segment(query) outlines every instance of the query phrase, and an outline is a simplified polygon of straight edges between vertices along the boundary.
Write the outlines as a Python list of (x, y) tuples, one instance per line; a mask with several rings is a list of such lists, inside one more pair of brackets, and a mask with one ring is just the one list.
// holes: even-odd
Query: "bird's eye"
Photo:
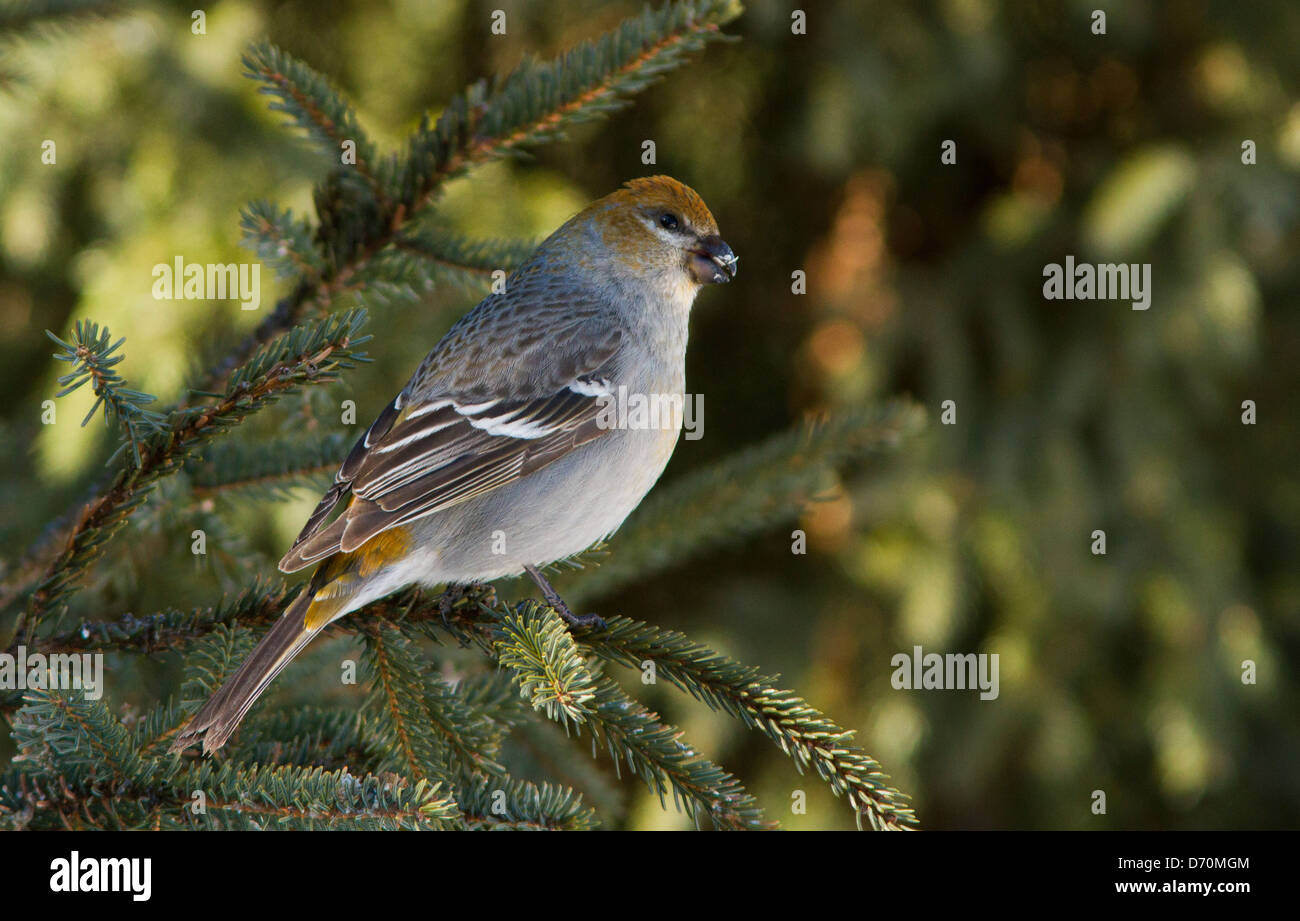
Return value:
[(669, 212), (665, 212), (660, 217), (659, 222), (661, 226), (668, 230), (675, 231), (679, 229), (679, 220), (675, 215)]

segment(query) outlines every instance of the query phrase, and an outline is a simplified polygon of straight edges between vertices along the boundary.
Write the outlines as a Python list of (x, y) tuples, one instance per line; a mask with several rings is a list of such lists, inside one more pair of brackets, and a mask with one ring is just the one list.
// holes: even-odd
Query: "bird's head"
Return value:
[(693, 294), (702, 285), (728, 282), (735, 276), (738, 259), (719, 235), (717, 225), (707, 206), (693, 189), (668, 176), (654, 176), (631, 180), (618, 190), (588, 206), (576, 219), (594, 230), (615, 271), (626, 271), (660, 285), (664, 285)]

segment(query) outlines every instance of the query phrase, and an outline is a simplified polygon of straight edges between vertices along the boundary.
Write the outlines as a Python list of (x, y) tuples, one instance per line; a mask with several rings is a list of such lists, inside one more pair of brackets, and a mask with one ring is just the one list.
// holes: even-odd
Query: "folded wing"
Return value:
[[(409, 387), (389, 404), (347, 456), (332, 485), (279, 565), (282, 571), (294, 572), (339, 552), (352, 552), (379, 533), (449, 508), (534, 472), (605, 433), (598, 420), (611, 386), (609, 377), (616, 365), (620, 336), (605, 333), (584, 339), (583, 354), (548, 363), (557, 372), (547, 381), (544, 374), (527, 395), (489, 395), (482, 384), (470, 395), (438, 394), (436, 387), (414, 396)], [(585, 366), (591, 369), (573, 376), (574, 370)]]

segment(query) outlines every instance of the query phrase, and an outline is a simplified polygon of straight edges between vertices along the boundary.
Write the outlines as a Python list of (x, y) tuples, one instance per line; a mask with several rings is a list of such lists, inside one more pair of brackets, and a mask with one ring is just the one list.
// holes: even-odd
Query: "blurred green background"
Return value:
[[(789, 528), (754, 538), (589, 605), (673, 628), (773, 673), (844, 725), (884, 764), (928, 828), (1288, 828), (1300, 825), (1300, 571), (1300, 457), (1294, 399), (1300, 388), (1300, 196), (1300, 7), (1292, 2), (850, 2), (807, 3), (808, 34), (792, 35), (789, 4), (755, 1), (729, 30), (744, 40), (711, 48), (618, 113), (525, 160), (493, 164), (448, 187), (441, 215), (467, 235), (541, 238), (582, 205), (637, 174), (668, 172), (700, 191), (742, 262), (737, 283), (702, 295), (693, 320), (687, 387), (706, 396), (704, 439), (680, 443), (664, 482), (786, 428), (805, 414), (908, 394), (930, 410), (927, 434), (844, 475), (802, 517), (810, 553), (793, 556)], [(623, 2), (237, 2), (208, 5), (206, 35), (191, 34), (189, 10), (148, 2), (107, 18), (5, 40), (0, 118), (0, 539), (5, 571), (102, 469), (109, 441), (101, 423), (79, 428), (89, 392), (59, 401), (57, 426), (39, 424), (60, 372), (43, 330), (63, 333), (88, 316), (127, 337), (122, 374), (167, 404), (212, 356), (263, 317), (283, 291), (264, 270), (261, 311), (242, 313), (234, 302), (156, 301), (150, 295), (155, 263), (248, 261), (238, 227), (240, 206), (265, 197), (307, 213), (323, 163), (240, 74), (245, 45), (265, 36), (335, 80), (377, 140), (390, 147), (471, 80), (508, 71), (526, 52), (550, 56), (642, 9)], [(319, 494), (303, 489), (289, 502), (194, 496), (172, 483), (137, 516), (73, 604), (73, 618), (208, 605), (274, 567)], [(354, 399), (363, 424), (394, 394), (426, 350), (483, 292), (442, 289), (417, 309), (376, 309), (370, 365), (258, 416), (239, 437), (338, 425), (340, 400)], [(852, 827), (851, 812), (759, 737), (668, 687), (631, 689), (747, 784), (774, 817), (793, 828)], [(1152, 263), (1155, 295), (1146, 313), (1117, 301), (1044, 301), (1041, 270), (1070, 253), (1080, 261)], [(890, 657), (918, 645), (937, 652), (998, 652), (1001, 696), (892, 690)], [(179, 665), (112, 659), (111, 703), (141, 708), (175, 692)], [(332, 693), (338, 648), (305, 655), (272, 692), (309, 699)], [(683, 827), (691, 824), (625, 779), (626, 827)], [(188, 533), (206, 528), (210, 555), (196, 564)], [(507, 11), (507, 35), (489, 34), (491, 10)], [(790, 815), (792, 790), (808, 791), (808, 814)], [(1094, 7), (1108, 11), (1106, 36), (1090, 31)], [(942, 401), (956, 401), (957, 424), (938, 424)], [(1107, 792), (1108, 815), (1091, 814), (1092, 790)], [(1107, 555), (1090, 553), (1093, 530), (1107, 531)], [(957, 164), (939, 164), (944, 140), (957, 141)], [(1242, 425), (1242, 400), (1258, 404), (1258, 424)], [(1242, 660), (1257, 662), (1258, 684), (1241, 683)], [(57, 165), (41, 163), (42, 140), (57, 142)], [(807, 271), (807, 294), (791, 293), (791, 272)], [(658, 164), (640, 162), (645, 139), (656, 141)], [(1242, 164), (1243, 140), (1256, 142), (1258, 163)]]

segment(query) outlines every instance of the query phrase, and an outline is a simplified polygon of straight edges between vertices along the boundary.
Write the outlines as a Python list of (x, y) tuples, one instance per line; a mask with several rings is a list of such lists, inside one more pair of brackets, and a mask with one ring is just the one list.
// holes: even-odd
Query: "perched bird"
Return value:
[(542, 574), (541, 567), (581, 552), (614, 532), (660, 477), (679, 437), (680, 415), (670, 427), (611, 426), (610, 402), (618, 393), (684, 399), (684, 365), (690, 307), (702, 285), (728, 282), (736, 273), (737, 257), (720, 236), (713, 216), (696, 191), (665, 175), (633, 180), (584, 209), (554, 232), (507, 280), (504, 291), (485, 298), (441, 339), (346, 457), (331, 486), (278, 566), (286, 574), (317, 565), (308, 583), (241, 666), (183, 728), (171, 748), (181, 750), (201, 737), (205, 753), (221, 748), (274, 676), (329, 623), (408, 584), (461, 585), (529, 573), (551, 605), (572, 624), (591, 625), (599, 618), (574, 616)]

